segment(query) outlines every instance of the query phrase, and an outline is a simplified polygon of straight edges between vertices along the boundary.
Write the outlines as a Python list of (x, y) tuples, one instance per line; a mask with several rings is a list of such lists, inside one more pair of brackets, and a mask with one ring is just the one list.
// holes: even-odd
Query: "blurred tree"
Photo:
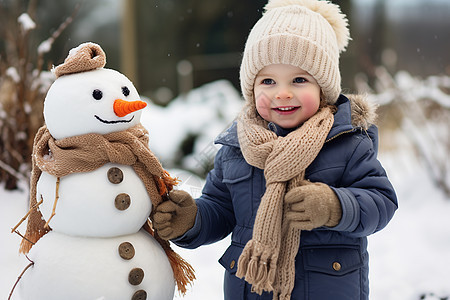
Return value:
[(2, 44), (0, 44), (0, 130), (1, 134), (0, 141), (0, 182), (5, 183), (5, 189), (15, 189), (19, 180), (27, 180), (30, 171), (32, 146), (35, 133), (43, 123), (42, 108), (43, 99), (48, 88), (53, 79), (44, 72), (44, 54), (51, 50), (53, 43), (72, 20), (72, 18), (66, 19), (52, 35), (38, 46), (32, 32), (37, 26), (33, 19), (36, 14), (36, 1), (23, 2), (19, 1), (15, 2), (5, 1), (1, 7), (0, 12)]
[(358, 69), (357, 52), (357, 48), (355, 44), (355, 38), (358, 34), (353, 21), (353, 8), (351, 0), (333, 0), (332, 2), (340, 6), (341, 10), (347, 17), (350, 31), (350, 35), (353, 40), (350, 41), (346, 51), (341, 54), (340, 61), (340, 68), (342, 79), (341, 85), (344, 93), (349, 93), (353, 92), (354, 86), (353, 78), (356, 73)]
[(439, 74), (450, 74), (450, 58), (448, 54), (450, 50), (450, 33), (448, 29), (450, 25), (450, 2), (437, 0), (396, 1), (377, 0), (373, 1), (352, 1), (353, 12), (351, 29), (355, 50), (354, 54), (358, 62), (358, 67), (357, 71), (363, 73), (367, 80), (372, 84), (378, 79), (375, 71), (379, 65), (385, 66), (392, 74), (404, 69), (414, 75), (424, 77)]
[(192, 63), (194, 87), (219, 79), (228, 79), (238, 87), (238, 70), (240, 62), (240, 54), (243, 50), (246, 38), (251, 28), (261, 15), (266, 0), (248, 1), (235, 0), (221, 1), (210, 1), (188, 0), (183, 1), (171, 0), (160, 1), (156, 0), (148, 1), (126, 0), (130, 1), (136, 1), (137, 59), (139, 63), (137, 84), (142, 92), (152, 97), (157, 89), (163, 87), (170, 89), (174, 96), (178, 94), (178, 76), (176, 68), (179, 60), (186, 60)]

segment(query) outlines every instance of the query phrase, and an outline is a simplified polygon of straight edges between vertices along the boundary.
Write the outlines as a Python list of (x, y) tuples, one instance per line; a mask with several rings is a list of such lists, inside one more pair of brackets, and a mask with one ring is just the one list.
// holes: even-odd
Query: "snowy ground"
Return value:
[[(448, 216), (450, 209), (450, 202), (431, 182), (422, 166), (407, 148), (403, 147), (403, 152), (392, 153), (381, 153), (380, 157), (397, 191), (400, 207), (390, 224), (382, 231), (370, 237), (369, 241), (370, 265), (371, 299), (384, 300), (442, 299), (450, 294), (450, 240), (449, 236), (450, 220)], [(17, 252), (21, 237), (10, 233), (10, 229), (20, 220), (27, 210), (28, 189), (24, 183), (20, 191), (6, 192), (0, 185), (0, 230), (0, 299), (7, 299), (11, 289), (19, 274), (29, 262)], [(197, 279), (184, 298), (176, 295), (176, 299), (197, 300), (222, 299), (223, 268), (217, 262), (229, 243), (227, 239), (219, 243), (194, 250), (176, 249), (183, 257), (189, 260), (196, 270)], [(203, 182), (195, 177), (190, 177), (188, 172), (180, 170), (171, 170), (173, 174), (181, 177), (184, 182), (181, 187), (196, 195), (199, 191)], [(157, 147), (166, 152), (175, 151), (176, 143), (171, 139), (151, 139), (151, 144), (160, 143)], [(230, 120), (226, 118), (218, 125), (206, 127), (211, 135), (212, 127), (219, 133)], [(151, 121), (143, 119), (143, 124), (149, 127), (151, 136), (153, 126)], [(190, 113), (180, 112), (180, 123)], [(187, 119), (193, 123), (202, 118), (191, 117)], [(207, 137), (203, 136), (203, 146), (208, 144)], [(19, 229), (22, 233), (26, 230), (23, 224)], [(159, 115), (163, 112), (155, 109)], [(16, 296), (13, 300), (19, 300)]]
[[(369, 251), (371, 255), (370, 275), (371, 285), (371, 299), (396, 300), (419, 300), (422, 294), (435, 295), (435, 297), (429, 296), (425, 299), (438, 299), (445, 296), (450, 296), (450, 272), (447, 268), (450, 264), (450, 240), (449, 236), (450, 220), (448, 216), (450, 209), (450, 199), (446, 199), (429, 180), (420, 165), (414, 164), (407, 169), (394, 158), (386, 160), (385, 165), (399, 195), (400, 207), (390, 224), (382, 231), (370, 237)], [(18, 255), (17, 250), (20, 239), (17, 235), (10, 233), (10, 228), (19, 221), (27, 209), (27, 192), (24, 186), (22, 191), (7, 192), (0, 189), (0, 224), (0, 299), (7, 299), (12, 286), (27, 262), (25, 258)], [(192, 263), (196, 270), (197, 280), (184, 298), (185, 300), (218, 299), (222, 298), (222, 282), (223, 270), (217, 261), (229, 243), (228, 239), (219, 243), (194, 250), (187, 250), (176, 248), (178, 252)]]

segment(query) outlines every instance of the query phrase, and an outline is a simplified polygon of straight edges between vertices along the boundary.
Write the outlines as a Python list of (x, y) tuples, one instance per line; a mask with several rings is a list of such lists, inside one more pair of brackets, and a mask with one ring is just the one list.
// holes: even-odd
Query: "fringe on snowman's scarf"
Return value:
[[(196, 279), (193, 267), (184, 259), (173, 250), (170, 245), (170, 242), (161, 238), (153, 229), (150, 219), (148, 219), (143, 228), (153, 236), (159, 243), (161, 245), (167, 256), (171, 265), (178, 290), (184, 296), (187, 290), (187, 285), (189, 285)], [(170, 176), (168, 172), (165, 169), (162, 177), (154, 176), (155, 181), (158, 183), (158, 190), (161, 197), (160, 203), (169, 200), (168, 194), (172, 190), (174, 186), (178, 184), (179, 180)]]
[(168, 258), (172, 268), (177, 288), (181, 295), (185, 295), (187, 290), (187, 286), (192, 284), (193, 280), (196, 279), (194, 270), (192, 266), (172, 249), (169, 241), (164, 240), (153, 230), (150, 219), (146, 221), (148, 222), (142, 227), (153, 236), (159, 243), (162, 247), (166, 254)]
[[(32, 168), (30, 180), (30, 213), (28, 217), (27, 229), (24, 237), (21, 242), (19, 250), (20, 253), (27, 254), (35, 243), (43, 236), (51, 230), (50, 227), (45, 228), (45, 221), (37, 205), (36, 192), (37, 182), (42, 172), (37, 165), (35, 155), (32, 155)], [(33, 153), (39, 149), (35, 149), (36, 142), (40, 140), (44, 135), (47, 128), (41, 127), (38, 131), (35, 137), (34, 142)]]
[(163, 177), (161, 178), (156, 178), (161, 196), (168, 194), (168, 192), (172, 190), (174, 186), (178, 184), (180, 179), (171, 177), (169, 173), (165, 170), (164, 169)]

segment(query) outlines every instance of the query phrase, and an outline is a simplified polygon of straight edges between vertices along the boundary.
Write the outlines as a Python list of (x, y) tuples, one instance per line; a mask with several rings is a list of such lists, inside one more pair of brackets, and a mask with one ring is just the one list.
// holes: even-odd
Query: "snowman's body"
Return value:
[[(50, 220), (49, 225), (52, 230), (37, 241), (28, 254), (29, 259), (35, 263), (26, 271), (19, 283), (19, 289), (22, 300), (54, 299), (93, 300), (99, 299), (108, 300), (141, 299), (160, 300), (173, 299), (175, 284), (173, 272), (166, 254), (158, 242), (142, 228), (151, 212), (152, 204), (144, 184), (131, 166), (107, 163), (91, 172), (80, 172), (76, 170), (71, 174), (58, 178), (45, 172), (40, 175), (36, 189), (36, 200), (44, 200), (39, 208), (45, 221), (50, 219), (56, 198), (58, 198), (54, 217)], [(44, 115), (48, 130), (55, 140), (91, 133), (106, 134), (127, 129), (139, 123), (141, 113), (137, 107), (125, 114), (117, 109), (115, 105), (117, 101), (138, 103), (139, 96), (131, 81), (117, 71), (102, 68), (96, 70), (59, 77), (51, 87), (44, 102)], [(49, 153), (48, 160), (56, 159)]]
[[(108, 163), (92, 172), (82, 173), (74, 173), (60, 178), (58, 193), (59, 197), (56, 209), (56, 213), (50, 223), (51, 230), (70, 235), (92, 237), (110, 237), (136, 233), (146, 221), (151, 211), (152, 205), (144, 185), (132, 168), (133, 167)], [(56, 177), (44, 172), (38, 179), (36, 199), (44, 199), (43, 204), (39, 207), (45, 220), (49, 220), (56, 195)], [(130, 205), (123, 204), (124, 200)]]
[(75, 300), (92, 299), (116, 300), (131, 299), (173, 299), (175, 284), (171, 267), (164, 251), (151, 235), (141, 229), (151, 211), (152, 205), (144, 185), (132, 168), (128, 166), (109, 163), (91, 172), (71, 174), (61, 178), (57, 188), (57, 178), (47, 173), (42, 173), (38, 181), (36, 198), (44, 200), (40, 208), (45, 221), (51, 216), (57, 190), (59, 195), (55, 216), (50, 222), (52, 230), (39, 240), (31, 250), (28, 256), (35, 264), (23, 277), (21, 284), (21, 300), (50, 299), (71, 299)]
[[(174, 283), (172, 271), (166, 255), (160, 246), (147, 232), (143, 231), (128, 235), (107, 238), (83, 237), (76, 237), (52, 231), (39, 240), (27, 256), (36, 263), (24, 275), (21, 281), (21, 300), (55, 299), (80, 300), (100, 300), (153, 299), (158, 300), (173, 299), (174, 289)], [(128, 247), (133, 246), (135, 253), (134, 257), (130, 259), (123, 259), (119, 253), (119, 248)], [(132, 276), (131, 283), (128, 276)]]

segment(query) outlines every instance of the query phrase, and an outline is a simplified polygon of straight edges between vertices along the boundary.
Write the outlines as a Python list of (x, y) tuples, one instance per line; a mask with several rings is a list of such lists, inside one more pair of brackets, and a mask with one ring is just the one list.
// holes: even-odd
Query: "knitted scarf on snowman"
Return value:
[[(177, 182), (162, 167), (159, 161), (148, 147), (148, 131), (140, 124), (124, 131), (111, 133), (103, 135), (97, 134), (89, 134), (56, 140), (51, 135), (45, 126), (41, 127), (36, 136), (34, 142), (32, 160), (32, 169), (30, 191), (30, 208), (32, 208), (28, 221), (26, 234), (21, 244), (20, 252), (27, 253), (35, 242), (51, 229), (44, 228), (45, 223), (40, 212), (37, 207), (36, 190), (37, 182), (42, 172), (46, 172), (56, 177), (63, 177), (72, 173), (87, 172), (93, 171), (107, 163), (114, 163), (132, 166), (144, 184), (154, 207), (163, 201), (163, 197), (170, 191)], [(186, 290), (186, 285), (195, 278), (192, 267), (171, 249), (168, 241), (162, 240), (151, 228), (151, 224), (147, 224), (143, 227), (151, 233), (164, 249), (171, 264), (179, 291), (184, 294)]]
[(238, 136), (244, 158), (251, 165), (264, 170), (264, 174), (266, 181), (266, 189), (257, 212), (254, 226), (252, 239), (247, 243), (239, 259), (238, 264), (237, 276), (252, 284), (252, 290), (260, 294), (264, 291), (274, 291), (274, 299), (289, 299), (295, 280), (295, 258), (300, 244), (300, 230), (292, 228), (285, 222), (284, 214), (286, 210), (283, 203), (286, 192), (295, 187), (301, 185), (304, 180), (305, 170), (312, 162), (318, 154), (322, 147), (334, 121), (331, 107), (327, 106), (320, 110), (300, 127), (285, 137), (278, 136), (273, 132), (264, 127), (260, 118), (255, 114), (254, 109), (247, 109), (238, 121)]

